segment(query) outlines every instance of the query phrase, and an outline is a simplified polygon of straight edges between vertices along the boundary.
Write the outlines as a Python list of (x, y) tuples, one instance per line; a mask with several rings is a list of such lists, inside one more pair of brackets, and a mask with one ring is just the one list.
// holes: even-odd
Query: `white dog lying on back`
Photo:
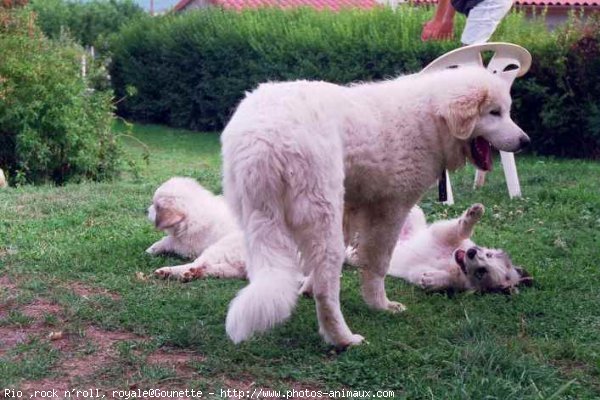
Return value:
[(480, 204), (473, 204), (460, 218), (439, 221), (427, 226), (423, 211), (418, 207), (414, 207), (407, 218), (391, 259), (388, 275), (402, 278), (427, 290), (475, 290), (481, 292), (513, 291), (519, 284), (531, 284), (531, 276), (523, 269), (513, 265), (506, 252), (499, 250), (479, 247), (470, 239), (475, 225), (484, 213), (484, 207)]
[(158, 229), (168, 234), (145, 251), (150, 254), (173, 253), (186, 258), (196, 258), (193, 262), (184, 265), (160, 268), (154, 272), (158, 277), (186, 280), (208, 276), (226, 278), (246, 278), (245, 260), (246, 258), (243, 235), (222, 196), (217, 196), (204, 188), (192, 178), (174, 177), (162, 184), (155, 192), (152, 205), (148, 209), (148, 217)]

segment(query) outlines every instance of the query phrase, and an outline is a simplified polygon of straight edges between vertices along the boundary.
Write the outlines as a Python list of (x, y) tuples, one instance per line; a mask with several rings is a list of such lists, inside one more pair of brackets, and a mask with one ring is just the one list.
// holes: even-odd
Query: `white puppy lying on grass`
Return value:
[[(423, 211), (417, 206), (413, 207), (403, 227), (392, 256), (388, 275), (402, 278), (427, 290), (475, 290), (483, 292), (511, 291), (519, 285), (531, 283), (531, 278), (526, 271), (513, 265), (507, 254), (500, 250), (477, 247), (470, 239), (475, 225), (484, 213), (484, 205), (474, 204), (460, 218), (439, 221), (427, 227)], [(158, 277), (185, 280), (208, 277), (233, 278), (246, 279), (244, 238), (222, 196), (216, 196), (192, 179), (176, 177), (170, 179), (158, 188), (148, 211), (148, 216), (158, 229), (165, 231), (168, 235), (145, 250), (151, 254), (174, 253), (187, 258), (196, 258), (193, 262), (178, 266), (164, 267), (154, 271)], [(358, 264), (356, 248), (348, 247), (345, 260), (350, 264)], [(311, 293), (311, 282), (308, 278), (300, 291)]]
[[(512, 292), (521, 284), (530, 285), (533, 278), (523, 269), (513, 265), (508, 254), (501, 250), (479, 247), (470, 239), (475, 225), (481, 218), (484, 212), (484, 205), (474, 204), (457, 219), (438, 221), (428, 226), (423, 211), (417, 206), (413, 207), (403, 227), (391, 259), (388, 275), (402, 278), (427, 290), (435, 291), (454, 290), (458, 291), (473, 290), (480, 292)], [(356, 263), (354, 250), (348, 258), (351, 264)]]
[(155, 192), (152, 205), (148, 209), (148, 217), (158, 229), (164, 231), (167, 235), (147, 249), (147, 253), (154, 255), (165, 253), (173, 253), (186, 258), (196, 258), (193, 262), (183, 265), (160, 268), (154, 272), (158, 277), (186, 280), (210, 276), (224, 278), (246, 278), (245, 259), (246, 259), (243, 236), (222, 196), (217, 196), (204, 188), (192, 178), (174, 177), (162, 184)]

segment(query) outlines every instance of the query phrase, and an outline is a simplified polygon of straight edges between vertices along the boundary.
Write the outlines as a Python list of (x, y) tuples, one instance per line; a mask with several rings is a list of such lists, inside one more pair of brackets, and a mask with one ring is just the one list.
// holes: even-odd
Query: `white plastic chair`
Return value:
[[(450, 68), (459, 68), (467, 66), (479, 66), (499, 75), (510, 87), (516, 78), (524, 75), (530, 68), (532, 59), (530, 53), (523, 47), (508, 43), (486, 43), (462, 47), (442, 55), (423, 69), (421, 73), (427, 73)], [(516, 165), (513, 153), (500, 151), (501, 161), (504, 172), (510, 198), (521, 197), (521, 192)], [(445, 203), (450, 205), (454, 203), (449, 177), (446, 170), (447, 182), (447, 199)], [(485, 179), (485, 172), (477, 170), (474, 185), (476, 187), (481, 186)], [(490, 51), (493, 55), (488, 64), (484, 65), (482, 53)]]

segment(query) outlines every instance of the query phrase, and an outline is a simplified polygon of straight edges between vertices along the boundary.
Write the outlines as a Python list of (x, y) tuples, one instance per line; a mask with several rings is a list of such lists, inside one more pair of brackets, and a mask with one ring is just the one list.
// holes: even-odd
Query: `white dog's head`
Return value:
[(530, 286), (532, 283), (532, 277), (527, 271), (520, 267), (514, 266), (508, 254), (501, 250), (491, 249), (474, 246), (466, 250), (458, 249), (454, 252), (454, 258), (472, 286), (478, 291), (483, 292), (512, 292), (516, 287), (521, 285)]
[(465, 152), (467, 156), (479, 169), (490, 170), (492, 166), (491, 157), (491, 147), (508, 152), (516, 152), (522, 149), (530, 143), (529, 137), (512, 120), (510, 116), (511, 100), (509, 83), (483, 68), (469, 67), (440, 72), (439, 76), (443, 83), (439, 89), (442, 93), (435, 96), (437, 113), (452, 136), (465, 142)]
[(153, 222), (157, 229), (171, 233), (179, 232), (185, 229), (186, 221), (189, 217), (191, 212), (190, 207), (196, 201), (203, 196), (213, 196), (203, 188), (192, 178), (175, 177), (168, 180), (157, 189), (154, 195), (152, 203), (147, 210), (149, 220)]

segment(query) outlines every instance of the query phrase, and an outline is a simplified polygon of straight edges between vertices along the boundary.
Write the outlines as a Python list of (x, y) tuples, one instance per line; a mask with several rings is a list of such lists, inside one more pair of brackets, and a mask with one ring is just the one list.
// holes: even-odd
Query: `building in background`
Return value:
[[(407, 1), (401, 0), (180, 0), (173, 5), (176, 12), (213, 6), (218, 6), (223, 8), (240, 10), (244, 8), (253, 8), (269, 6), (273, 7), (290, 8), (304, 6), (312, 7), (316, 9), (323, 9), (338, 10), (342, 8), (361, 8), (366, 9), (381, 5), (388, 5), (394, 8)], [(546, 10), (546, 23), (551, 29), (566, 21), (570, 12), (574, 11), (583, 13), (584, 17), (600, 13), (600, 0), (515, 0), (515, 8), (523, 11), (528, 15), (539, 14)], [(412, 5), (436, 5), (438, 0), (408, 0)], [(138, 0), (148, 2), (149, 0)], [(161, 0), (154, 0), (159, 3)], [(165, 3), (169, 0), (162, 0)]]
[(180, 0), (175, 6), (174, 11), (184, 11), (199, 8), (203, 8), (213, 6), (217, 6), (229, 9), (240, 10), (246, 8), (271, 7), (289, 8), (302, 7), (311, 7), (317, 9), (327, 9), (336, 11), (345, 8), (357, 8), (368, 9), (382, 4), (375, 0)]

